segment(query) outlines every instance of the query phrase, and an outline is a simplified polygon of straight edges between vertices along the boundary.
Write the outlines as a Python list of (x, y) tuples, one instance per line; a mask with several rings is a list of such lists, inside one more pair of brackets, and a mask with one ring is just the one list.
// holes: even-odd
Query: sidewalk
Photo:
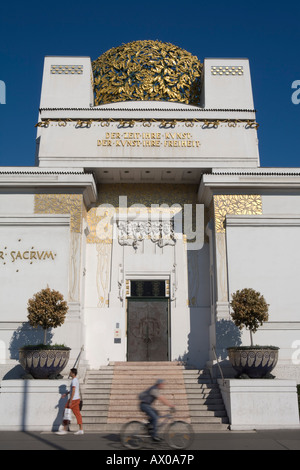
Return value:
[[(101, 450), (106, 451), (104, 455), (116, 455), (121, 454), (124, 449), (120, 442), (118, 434), (106, 434), (86, 433), (81, 436), (76, 436), (72, 433), (65, 436), (59, 436), (54, 433), (40, 432), (11, 432), (0, 432), (0, 450)], [(196, 434), (192, 446), (186, 452), (197, 455), (197, 450), (300, 450), (300, 430), (271, 430), (267, 431), (239, 432), (235, 431), (200, 433)], [(146, 450), (153, 452), (167, 453), (171, 450), (164, 444), (150, 444)], [(125, 450), (129, 456), (130, 451)], [(178, 451), (179, 454), (183, 452)]]

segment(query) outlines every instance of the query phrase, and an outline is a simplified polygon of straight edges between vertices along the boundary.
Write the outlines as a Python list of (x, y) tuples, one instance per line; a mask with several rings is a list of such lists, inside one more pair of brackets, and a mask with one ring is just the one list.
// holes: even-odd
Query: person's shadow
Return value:
[(67, 401), (68, 397), (63, 398), (62, 395), (67, 394), (68, 390), (66, 385), (60, 385), (59, 390), (60, 398), (58, 403), (55, 407), (58, 411), (55, 419), (52, 425), (52, 432), (58, 431), (60, 426), (61, 425), (62, 425), (65, 405)]

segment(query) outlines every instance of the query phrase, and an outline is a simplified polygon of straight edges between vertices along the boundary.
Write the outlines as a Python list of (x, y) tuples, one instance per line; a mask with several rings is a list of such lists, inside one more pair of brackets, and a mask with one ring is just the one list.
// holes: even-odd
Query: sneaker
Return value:
[(73, 434), (76, 435), (83, 435), (84, 433), (84, 431), (82, 430), (78, 430), (78, 431)]
[(155, 437), (152, 437), (152, 440), (155, 442), (160, 442), (163, 440), (159, 437), (157, 436), (153, 436)]
[(63, 430), (61, 430), (55, 433), (58, 435), (66, 435), (67, 433), (67, 431)]

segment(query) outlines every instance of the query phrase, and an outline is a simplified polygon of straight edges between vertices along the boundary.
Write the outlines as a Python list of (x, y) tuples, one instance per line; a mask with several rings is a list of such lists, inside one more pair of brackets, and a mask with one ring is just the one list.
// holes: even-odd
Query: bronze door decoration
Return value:
[(143, 298), (139, 299), (135, 298), (128, 298), (127, 335), (127, 361), (169, 361), (168, 346), (168, 298), (162, 298), (158, 299), (152, 298)]

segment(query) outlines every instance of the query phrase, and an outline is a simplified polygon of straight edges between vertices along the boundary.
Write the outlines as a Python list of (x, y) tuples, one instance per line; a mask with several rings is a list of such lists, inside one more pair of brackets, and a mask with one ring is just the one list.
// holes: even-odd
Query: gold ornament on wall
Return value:
[(172, 44), (158, 41), (145, 40), (143, 41), (136, 41), (110, 49), (93, 62), (95, 105), (98, 105), (122, 101), (143, 100), (180, 102), (197, 106), (200, 104), (201, 79), (203, 66), (197, 57), (184, 50)]
[(262, 214), (262, 200), (260, 195), (214, 195), (214, 206), (215, 226), (216, 232), (221, 233), (225, 233), (225, 219), (227, 214), (238, 215), (257, 215)]
[(84, 209), (83, 196), (75, 194), (36, 194), (35, 197), (34, 214), (70, 214), (70, 223), (71, 231), (81, 233), (82, 227), (82, 218), (84, 214)]

